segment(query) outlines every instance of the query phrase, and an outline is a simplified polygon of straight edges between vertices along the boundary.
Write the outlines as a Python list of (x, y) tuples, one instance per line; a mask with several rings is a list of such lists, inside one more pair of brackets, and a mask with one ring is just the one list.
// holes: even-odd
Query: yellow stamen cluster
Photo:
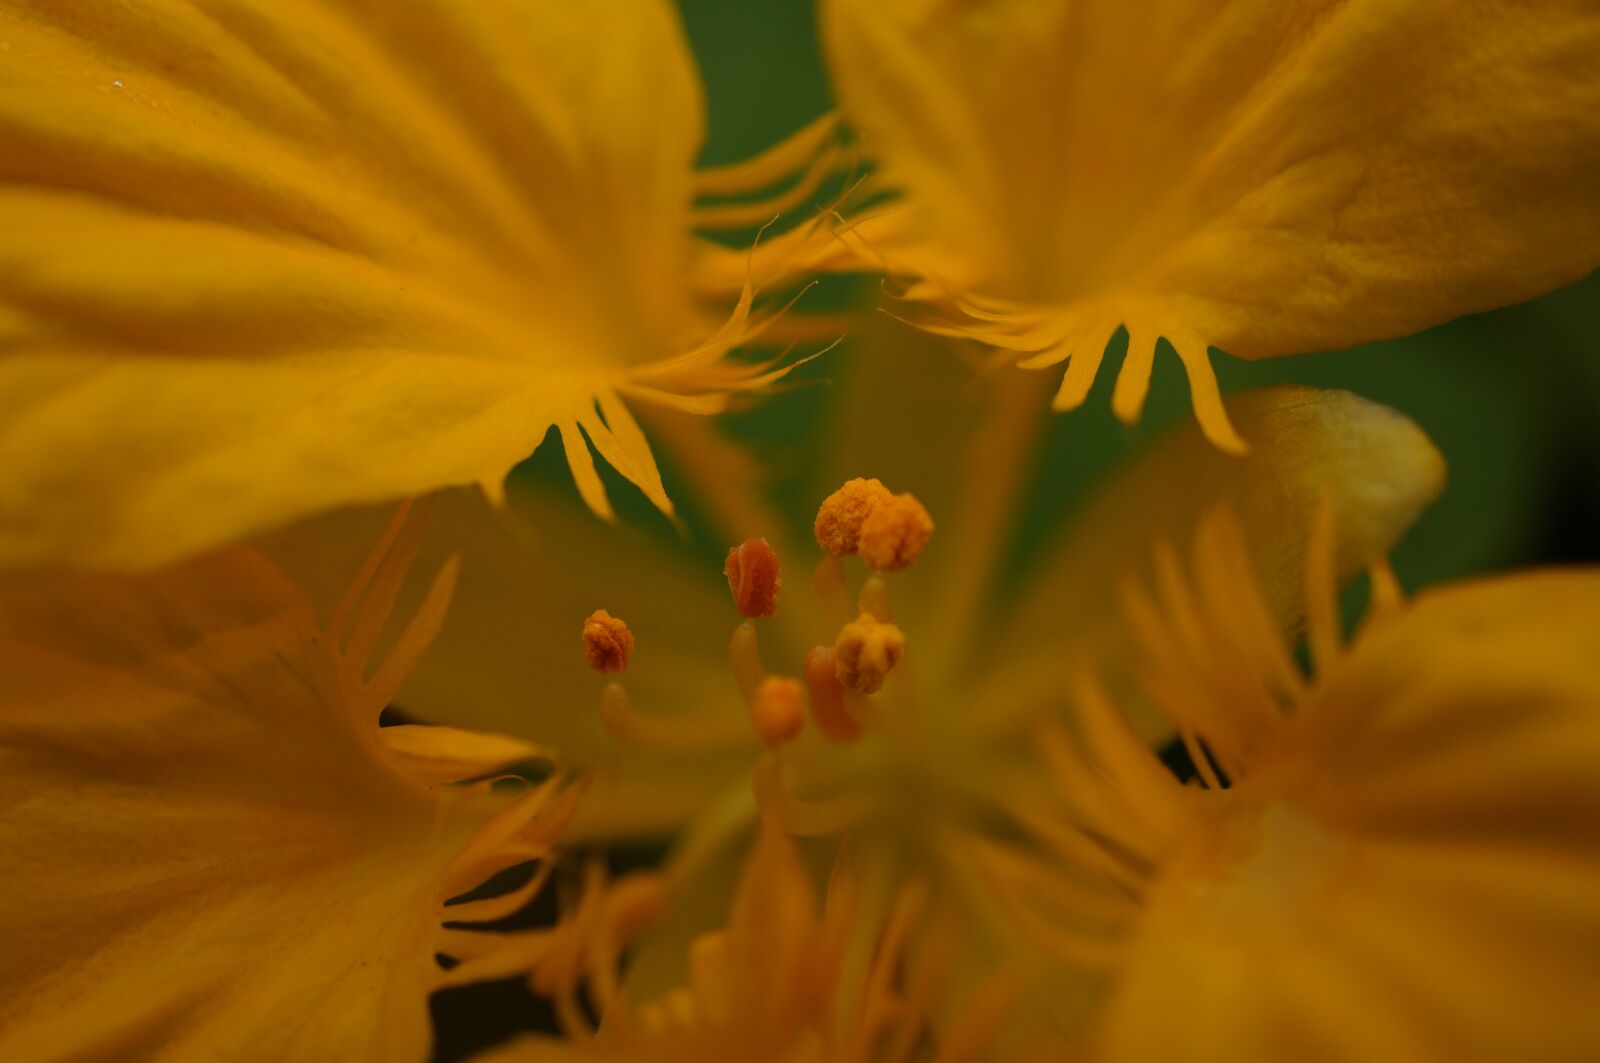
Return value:
[(834, 645), (835, 673), (839, 682), (844, 686), (864, 694), (874, 693), (881, 689), (885, 680), (904, 654), (906, 639), (900, 628), (895, 624), (881, 622), (871, 615), (863, 613), (841, 629)]
[[(635, 711), (625, 687), (613, 680), (600, 693), (600, 715), (608, 731), (621, 742), (655, 748), (701, 748), (739, 740), (753, 730), (760, 743), (774, 749), (798, 738), (810, 717), (824, 741), (850, 743), (862, 738), (866, 702), (861, 697), (879, 692), (904, 655), (907, 641), (890, 608), (888, 574), (911, 565), (931, 536), (934, 521), (911, 494), (892, 495), (879, 480), (860, 478), (848, 481), (823, 502), (814, 525), (819, 542), (830, 554), (813, 579), (821, 600), (843, 606), (845, 577), (842, 556), (858, 552), (873, 569), (859, 590), (855, 617), (840, 629), (832, 645), (813, 645), (798, 676), (768, 675), (761, 659), (757, 619), (776, 615), (782, 570), (776, 551), (765, 538), (749, 538), (727, 552), (724, 569), (733, 602), (744, 619), (735, 629), (729, 643), (729, 665), (748, 715), (745, 721), (715, 713), (701, 718), (657, 717)], [(587, 661), (598, 672), (619, 672), (627, 667), (634, 641), (625, 623), (599, 609), (586, 619), (583, 632)], [(729, 723), (741, 730), (730, 735)]]
[(728, 552), (724, 569), (735, 604), (741, 614), (747, 618), (769, 617), (777, 614), (781, 575), (779, 560), (771, 545), (763, 538), (750, 538)]
[(582, 630), (585, 657), (589, 666), (597, 672), (606, 673), (621, 672), (627, 668), (633, 651), (634, 641), (632, 634), (625, 622), (602, 609), (592, 612), (584, 622)]

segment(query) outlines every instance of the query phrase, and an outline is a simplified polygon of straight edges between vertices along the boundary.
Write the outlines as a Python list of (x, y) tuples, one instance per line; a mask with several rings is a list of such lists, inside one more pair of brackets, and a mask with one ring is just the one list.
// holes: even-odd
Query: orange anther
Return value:
[(892, 496), (879, 480), (856, 478), (848, 481), (824, 500), (819, 508), (814, 526), (814, 535), (819, 545), (830, 554), (838, 556), (856, 553), (862, 525), (875, 505)]
[(858, 547), (861, 558), (873, 568), (882, 571), (898, 571), (912, 564), (930, 539), (934, 529), (933, 521), (927, 510), (913, 495), (906, 493), (883, 499), (873, 506), (860, 526)]
[(903, 632), (894, 624), (881, 622), (869, 614), (862, 614), (842, 628), (835, 642), (835, 674), (841, 685), (865, 694), (876, 693), (904, 654), (906, 641)]
[(762, 681), (750, 709), (752, 724), (759, 740), (769, 747), (784, 744), (795, 738), (803, 728), (805, 720), (806, 692), (801, 683), (792, 677), (769, 676)]
[(859, 739), (862, 733), (862, 726), (849, 711), (845, 703), (845, 691), (836, 674), (835, 650), (833, 646), (819, 645), (809, 650), (804, 659), (804, 673), (810, 696), (809, 701), (812, 718), (823, 737), (834, 742), (851, 742)]
[(606, 673), (620, 672), (626, 669), (630, 661), (634, 643), (633, 637), (626, 623), (603, 610), (595, 610), (584, 621), (582, 632), (586, 660), (590, 667), (599, 672)]
[(765, 539), (751, 538), (729, 551), (725, 563), (725, 572), (736, 607), (746, 618), (769, 617), (777, 614), (780, 585), (780, 565), (776, 553)]

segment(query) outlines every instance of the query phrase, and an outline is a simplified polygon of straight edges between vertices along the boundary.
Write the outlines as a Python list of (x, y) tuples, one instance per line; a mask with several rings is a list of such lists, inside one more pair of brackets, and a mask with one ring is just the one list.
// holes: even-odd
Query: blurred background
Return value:
[[(1537, 301), (1459, 320), (1419, 335), (1342, 351), (1250, 363), (1218, 356), (1215, 363), (1225, 391), (1285, 382), (1346, 389), (1404, 412), (1426, 429), (1449, 463), (1447, 490), (1405, 538), (1392, 559), (1404, 586), (1413, 589), (1460, 577), (1543, 564), (1600, 562), (1600, 279), (1598, 275)], [(739, 161), (775, 142), (832, 107), (810, 0), (681, 0), (685, 24), (704, 78), (709, 118), (703, 164)], [(1138, 427), (1122, 426), (1109, 412), (1109, 395), (1125, 340), (1119, 335), (1084, 409), (1050, 419), (1013, 560), (1020, 563), (1046, 546), (1050, 532), (1120, 460), (1189, 412), (1188, 390), (1175, 355), (1159, 353), (1147, 412)], [(800, 468), (822, 428), (831, 378), (841, 359), (869, 356), (872, 343), (895, 342), (904, 327), (878, 314), (880, 321), (858, 331), (834, 351), (796, 371), (794, 388), (724, 421), (724, 426), (776, 470)], [(461, 1059), (520, 1029), (553, 1029), (549, 1011), (515, 982), (441, 993), (435, 1000), (439, 1060)], [(571, 484), (559, 447), (545, 446), (513, 476), (523, 486)], [(666, 524), (630, 487), (613, 476), (606, 483), (623, 519)], [(875, 283), (818, 292), (823, 305), (872, 305), (883, 301)], [(720, 565), (721, 544), (694, 537), (692, 509), (689, 545)], [(618, 866), (651, 860), (655, 853), (608, 853)], [(802, 521), (815, 498), (783, 499)]]

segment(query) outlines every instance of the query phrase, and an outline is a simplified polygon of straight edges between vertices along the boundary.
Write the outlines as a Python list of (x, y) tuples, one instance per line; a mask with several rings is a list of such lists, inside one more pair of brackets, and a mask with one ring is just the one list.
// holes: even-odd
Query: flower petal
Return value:
[(13, 580), (4, 588), (0, 625), (0, 841), (9, 857), (0, 897), (6, 947), (0, 961), (0, 1055), (14, 1058), (206, 1055), (423, 1059), (430, 1041), (425, 997), (432, 983), (442, 875), (499, 803), (463, 793), (446, 800), (394, 771), (368, 728), (318, 678), (316, 628), (306, 602), (254, 553), (235, 550), (145, 579), (72, 577)]
[[(691, 165), (702, 135), (700, 90), (674, 9), (662, 0), (555, 5), (499, 0), (464, 7), (439, 0), (405, 5), (213, 0), (182, 6), (139, 0), (93, 14), (29, 0), (0, 12), (7, 75), (0, 96), (0, 350), (0, 459), (10, 471), (0, 492), (0, 562), (147, 566), (335, 505), (416, 495), (447, 484), (497, 483), (556, 426), (586, 460), (591, 443), (664, 508), (666, 499), (642, 438), (614, 394), (632, 372), (698, 347), (715, 327), (699, 322), (683, 275), (690, 266)], [(759, 374), (721, 365), (703, 389), (672, 377), (655, 382), (691, 392), (749, 387)]]
[(1417, 1059), (1584, 1058), (1600, 1048), (1591, 1005), (1600, 983), (1593, 959), (1600, 942), (1600, 789), (1593, 766), (1600, 760), (1600, 637), (1592, 619), (1600, 612), (1600, 571), (1530, 573), (1431, 592), (1362, 635), (1291, 720), (1260, 830), (1264, 849), (1241, 874), (1271, 879), (1237, 912), (1217, 900), (1229, 887), (1158, 887), (1106, 1024), (1108, 1058), (1137, 1060), (1179, 1053), (1199, 1058)]
[[(954, 6), (911, 0), (870, 4), (833, 0), (823, 6), (825, 35), (841, 106), (881, 164), (885, 182), (904, 193), (909, 238), (880, 249), (891, 268), (924, 279), (920, 294), (957, 312), (966, 334), (1074, 366), (1061, 405), (1078, 402), (1112, 332), (1125, 323), (1133, 341), (1114, 404), (1120, 417), (1137, 416), (1158, 335), (1174, 343), (1200, 393), (1212, 390), (1208, 346), (1248, 359), (1339, 347), (1407, 333), (1467, 313), (1519, 301), (1576, 279), (1600, 265), (1600, 65), (1600, 12), (1583, 2), (1528, 6), (1504, 0), (1462, 8), (1439, 0), (1354, 0), (1344, 3), (1167, 3), (1156, 18), (1130, 5), (1063, 0), (1002, 0)], [(1236, 444), (1218, 405), (1196, 403), (1214, 441)]]
[[(1347, 580), (1388, 550), (1443, 485), (1443, 461), (1425, 435), (1403, 415), (1345, 392), (1284, 386), (1241, 394), (1234, 404), (1235, 416), (1252, 452), (1243, 459), (1217, 452), (1192, 425), (1178, 428), (1117, 474), (1070, 524), (1065, 537), (1041, 571), (1031, 577), (998, 633), (985, 673), (998, 691), (992, 704), (1013, 704), (1020, 710), (1062, 697), (1068, 676), (1085, 666), (1100, 674), (1125, 674), (1130, 648), (1119, 605), (1123, 586), (1155, 584), (1157, 545), (1186, 550), (1203, 515), (1222, 504), (1239, 516), (1272, 617), (1284, 631), (1295, 629), (1303, 615), (1303, 559), (1312, 516), (1326, 491), (1337, 501), (1338, 576)], [(1147, 738), (1168, 732), (1166, 719), (1153, 711), (1134, 721)]]

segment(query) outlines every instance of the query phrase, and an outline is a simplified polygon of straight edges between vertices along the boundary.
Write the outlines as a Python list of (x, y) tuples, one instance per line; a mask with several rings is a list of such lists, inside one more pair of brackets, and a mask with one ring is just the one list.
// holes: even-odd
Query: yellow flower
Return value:
[(1208, 359), (1209, 346), (1250, 359), (1339, 347), (1412, 332), (1460, 315), (1525, 299), (1581, 277), (1600, 263), (1600, 12), (1587, 4), (1451, 3), (1434, 0), (1172, 2), (1150, 5), (1051, 0), (887, 1), (824, 0), (824, 36), (841, 108), (880, 167), (877, 187), (899, 192), (903, 203), (859, 224), (864, 251), (911, 282), (908, 296), (927, 305), (923, 326), (1005, 348), (1033, 368), (1068, 363), (1054, 406), (1067, 410), (1085, 401), (1110, 335), (1125, 325), (1130, 342), (1112, 402), (1119, 418), (1136, 420), (1145, 397), (1158, 336), (1170, 341), (1187, 370), (1197, 415), (1216, 444), (1238, 450)]
[(1299, 670), (1247, 577), (1249, 563), (1237, 525), (1223, 513), (1202, 525), (1188, 578), (1173, 554), (1162, 555), (1158, 595), (1133, 591), (1128, 613), (1145, 653), (1141, 682), (1179, 728), (1198, 769), (1199, 786), (1182, 786), (1129, 730), (1092, 680), (1079, 690), (1078, 747), (1055, 726), (1041, 732), (1063, 796), (1056, 806), (1018, 805), (1018, 816), (1054, 861), (1011, 852), (1003, 860), (1001, 897), (1010, 898), (1032, 937), (1106, 978), (1110, 991), (1096, 1035), (1102, 1059), (1555, 1060), (1592, 1058), (1600, 1047), (1592, 1006), (1600, 989), (1600, 791), (1594, 771), (1600, 760), (1600, 571), (1529, 573), (1438, 589), (1404, 605), (1385, 569), (1375, 572), (1374, 607), (1351, 645), (1341, 645), (1327, 526), (1313, 537), (1307, 575), (1311, 677)]
[[(973, 859), (1013, 782), (1028, 777), (1040, 792), (1049, 784), (1028, 753), (1038, 717), (1057, 712), (1066, 676), (1079, 665), (1107, 666), (1127, 656), (1113, 624), (1119, 572), (1147, 570), (1148, 537), (1187, 536), (1204, 508), (1223, 500), (1255, 519), (1252, 540), (1264, 578), (1284, 591), (1273, 603), (1287, 626), (1299, 617), (1286, 567), (1300, 556), (1310, 513), (1325, 486), (1339, 491), (1340, 574), (1347, 577), (1387, 549), (1441, 484), (1440, 458), (1416, 427), (1398, 414), (1343, 393), (1281, 388), (1240, 396), (1236, 413), (1253, 453), (1244, 460), (1221, 454), (1188, 425), (1151, 449), (1075, 520), (1053, 556), (1034, 569), (1018, 596), (991, 593), (1007, 550), (1007, 516), (1025, 485), (1024, 463), (1000, 458), (1022, 451), (1036, 425), (1022, 377), (1001, 377), (976, 392), (947, 389), (948, 405), (923, 417), (915, 447), (866, 404), (834, 425), (841, 453), (817, 470), (837, 487), (853, 473), (879, 473), (887, 487), (917, 496), (937, 527), (911, 566), (861, 579), (858, 561), (795, 545), (794, 524), (765, 511), (761, 500), (716, 477), (707, 509), (731, 517), (726, 543), (763, 536), (783, 567), (775, 614), (743, 619), (729, 592), (720, 550), (704, 557), (659, 546), (629, 528), (600, 529), (558, 499), (518, 491), (500, 515), (467, 498), (440, 500), (440, 546), (466, 555), (458, 610), (399, 701), (406, 711), (423, 718), (523, 735), (591, 767), (594, 782), (566, 837), (575, 842), (677, 838), (666, 876), (665, 926), (640, 940), (638, 966), (668, 973), (650, 982), (659, 993), (690, 978), (681, 957), (688, 941), (714, 926), (707, 911), (759, 812), (794, 834), (847, 844), (864, 857), (859, 875), (869, 895), (891, 896), (910, 880), (927, 882), (932, 906), (966, 923), (958, 941), (987, 932), (993, 906)], [(877, 694), (840, 693), (851, 728), (824, 724), (812, 650), (832, 644), (859, 612), (903, 631), (904, 651)], [(767, 676), (795, 677), (811, 688), (810, 716), (798, 737), (757, 727), (758, 695)], [(875, 394), (868, 377), (899, 381), (915, 365), (919, 382), (943, 390), (939, 370), (962, 371), (921, 351), (853, 362), (841, 395)], [(582, 627), (597, 608), (627, 623), (632, 649), (626, 671), (598, 675), (585, 664)], [(329, 518), (270, 548), (311, 583), (338, 522)], [(973, 988), (957, 981), (939, 997), (938, 1015), (969, 1006)], [(862, 583), (855, 604), (843, 592), (843, 578)], [(1141, 718), (1151, 736), (1162, 732), (1153, 712)]]
[(694, 206), (695, 197), (749, 192), (816, 158), (797, 194), (803, 199), (834, 158), (826, 119), (751, 162), (696, 174), (691, 168), (703, 134), (701, 90), (674, 9), (666, 0), (367, 4), (235, 0), (197, 5), (144, 0), (91, 11), (43, 0), (20, 0), (0, 9), (0, 142), (0, 466), (0, 562), (149, 566), (335, 506), (419, 495), (450, 484), (480, 484), (495, 497), (506, 473), (556, 428), (586, 503), (610, 513), (590, 448), (670, 513), (650, 447), (624, 400), (708, 414), (787, 370), (727, 357), (772, 319), (752, 306), (751, 281), (778, 281), (787, 250), (748, 269), (748, 256), (695, 235), (693, 229), (764, 222), (798, 195), (752, 204)]
[(426, 995), (445, 978), (434, 957), (477, 937), (476, 951), (493, 950), (494, 937), (442, 925), (495, 919), (521, 905), (544, 877), (509, 895), (444, 906), (508, 866), (544, 860), (582, 790), (562, 772), (511, 798), (475, 780), (548, 753), (521, 740), (418, 725), (377, 727), (379, 713), (438, 627), (456, 577), (453, 565), (438, 573), (418, 611), (377, 655), (375, 650), (421, 532), (417, 521), (397, 522), (328, 625), (317, 624), (308, 602), (256, 553), (237, 548), (146, 577), (12, 577), (0, 594), (0, 844), (7, 857), (0, 887), (0, 1056), (9, 1059), (188, 1057), (424, 1059), (430, 1042)]

